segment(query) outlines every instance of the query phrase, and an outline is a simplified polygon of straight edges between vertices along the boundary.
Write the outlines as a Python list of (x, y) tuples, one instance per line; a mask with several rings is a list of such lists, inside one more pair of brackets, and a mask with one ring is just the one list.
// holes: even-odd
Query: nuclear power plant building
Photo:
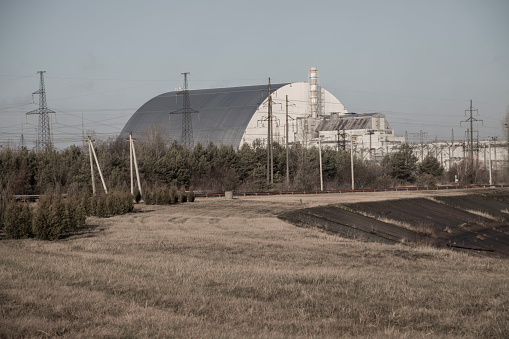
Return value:
[[(298, 142), (307, 147), (316, 145), (319, 134), (328, 140), (327, 144), (332, 144), (338, 134), (367, 134), (369, 130), (378, 129), (388, 136), (394, 135), (382, 114), (368, 116), (361, 120), (358, 114), (354, 118), (336, 97), (318, 84), (318, 70), (312, 67), (309, 71), (309, 82), (278, 83), (270, 85), (272, 108), (272, 141), (285, 145), (287, 129), (289, 145)], [(216, 144), (230, 145), (237, 149), (245, 143), (251, 144), (258, 139), (263, 146), (267, 143), (269, 118), (269, 84), (265, 85), (189, 90), (190, 108), (196, 113), (191, 113), (193, 142), (204, 144), (211, 142)], [(132, 134), (136, 137), (143, 137), (144, 133), (155, 126), (168, 133), (169, 140), (182, 141), (182, 114), (169, 114), (182, 109), (184, 99), (180, 90), (159, 95), (151, 99), (141, 106), (128, 121), (122, 131), (122, 135)], [(353, 119), (367, 121), (359, 124), (347, 124)]]

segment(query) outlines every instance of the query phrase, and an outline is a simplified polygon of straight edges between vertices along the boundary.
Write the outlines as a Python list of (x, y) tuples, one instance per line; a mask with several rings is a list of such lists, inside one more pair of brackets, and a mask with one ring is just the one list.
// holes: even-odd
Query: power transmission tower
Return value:
[(46, 150), (51, 149), (52, 145), (50, 125), (49, 118), (49, 113), (57, 113), (47, 108), (46, 97), (43, 74), (46, 72), (44, 71), (37, 71), (40, 75), (40, 89), (32, 94), (39, 94), (39, 109), (31, 111), (26, 113), (27, 115), (38, 114), (39, 116), (38, 140), (37, 147), (37, 151), (42, 150), (42, 151)]
[(24, 139), (23, 123), (21, 124), (22, 130), (22, 131), (19, 144), (19, 149), (23, 149), (26, 148), (25, 137)]
[(470, 102), (470, 108), (466, 110), (465, 109), (465, 114), (470, 113), (470, 118), (464, 121), (460, 121), (460, 126), (462, 122), (468, 122), (470, 123), (469, 138), (470, 143), (469, 148), (469, 155), (471, 164), (471, 168), (473, 168), (474, 158), (474, 152), (473, 131), (473, 122), (477, 122), (479, 121), (483, 122), (483, 120), (480, 120), (473, 118), (473, 112), (476, 111), (478, 115), (478, 110), (473, 108), (472, 101), (471, 99)]
[(23, 133), (22, 132), (20, 139), (19, 145), (19, 149), (23, 149), (26, 148), (26, 145)]
[[(342, 150), (346, 150), (346, 141), (347, 133), (345, 132), (344, 125), (342, 122), (342, 118), (339, 118), (339, 121), (337, 131), (337, 151), (339, 151), (340, 147)], [(340, 143), (340, 136), (342, 140), (341, 145)]]
[(199, 113), (199, 112), (190, 108), (190, 99), (189, 95), (187, 75), (191, 73), (186, 72), (184, 73), (180, 73), (184, 75), (184, 86), (183, 90), (177, 93), (177, 95), (183, 95), (183, 105), (182, 109), (175, 111), (169, 113), (171, 114), (182, 114), (182, 126), (181, 143), (185, 145), (188, 149), (192, 149), (194, 146), (193, 134), (192, 123), (192, 119), (191, 114), (194, 113)]

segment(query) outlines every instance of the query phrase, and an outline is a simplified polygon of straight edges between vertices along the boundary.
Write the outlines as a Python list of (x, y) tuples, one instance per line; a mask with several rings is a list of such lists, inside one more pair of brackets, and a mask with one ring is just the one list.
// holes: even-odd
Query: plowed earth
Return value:
[(393, 200), (336, 204), (306, 208), (287, 212), (280, 215), (280, 218), (299, 226), (308, 227), (316, 227), (348, 237), (384, 243), (394, 243), (401, 242), (413, 245), (429, 245), (439, 247), (448, 247), (452, 249), (491, 257), (509, 258), (509, 194), (502, 191), (482, 192), (458, 196), (441, 196)]

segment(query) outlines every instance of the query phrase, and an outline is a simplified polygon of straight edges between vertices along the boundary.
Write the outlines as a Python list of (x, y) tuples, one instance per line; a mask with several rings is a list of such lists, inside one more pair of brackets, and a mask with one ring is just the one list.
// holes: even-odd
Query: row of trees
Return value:
[[(264, 146), (256, 142), (252, 145), (244, 144), (237, 150), (230, 146), (212, 144), (204, 145), (198, 144), (191, 151), (176, 142), (166, 144), (158, 134), (137, 142), (136, 146), (143, 192), (148, 192), (159, 186), (192, 188), (196, 191), (218, 192), (230, 190), (242, 191), (281, 190), (315, 190), (320, 188), (318, 148), (305, 148), (296, 143), (289, 150), (289, 163), (290, 183), (286, 185), (286, 149), (278, 144), (274, 144), (274, 184), (268, 184), (266, 177), (267, 152)], [(81, 147), (72, 146), (61, 151), (51, 150), (43, 152), (36, 152), (25, 149), (17, 150), (7, 149), (0, 152), (0, 188), (6, 189), (13, 194), (42, 194), (58, 186), (64, 191), (91, 192), (90, 159)], [(452, 169), (444, 176), (443, 169), (435, 157), (429, 156), (419, 164), (409, 145), (402, 145), (398, 151), (385, 157), (380, 164), (354, 157), (355, 188), (373, 188), (412, 184), (432, 185), (438, 182), (454, 182), (454, 176), (461, 172), (460, 165)], [(118, 138), (97, 144), (96, 150), (108, 189), (129, 190), (130, 177), (129, 146), (124, 139)], [(351, 187), (351, 159), (348, 151), (323, 148), (322, 155), (324, 185), (326, 189), (346, 189)], [(482, 173), (475, 178), (484, 180)]]
[(3, 229), (9, 238), (26, 238), (33, 237), (45, 240), (54, 240), (67, 232), (75, 230), (85, 225), (86, 216), (93, 216), (104, 217), (128, 213), (134, 209), (133, 198), (128, 192), (113, 191), (109, 194), (90, 197), (86, 195), (68, 195), (67, 199), (63, 198), (62, 194), (52, 193), (42, 195), (38, 203), (33, 206), (15, 201), (12, 197), (2, 194), (0, 198), (0, 229)]

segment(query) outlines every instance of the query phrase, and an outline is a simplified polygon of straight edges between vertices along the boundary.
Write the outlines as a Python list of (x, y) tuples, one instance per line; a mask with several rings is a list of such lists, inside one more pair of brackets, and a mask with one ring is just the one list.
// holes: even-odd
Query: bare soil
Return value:
[(355, 198), (326, 206), (318, 206), (282, 213), (279, 217), (300, 226), (317, 227), (349, 237), (378, 242), (402, 242), (415, 245), (425, 244), (440, 247), (448, 247), (456, 250), (467, 251), (480, 255), (509, 258), (509, 192), (503, 189), (485, 189), (456, 192), (447, 192), (447, 194), (436, 194), (431, 193), (407, 195), (404, 199), (394, 199), (397, 195), (391, 195), (391, 199), (382, 200), (377, 197), (371, 201), (366, 196)]

